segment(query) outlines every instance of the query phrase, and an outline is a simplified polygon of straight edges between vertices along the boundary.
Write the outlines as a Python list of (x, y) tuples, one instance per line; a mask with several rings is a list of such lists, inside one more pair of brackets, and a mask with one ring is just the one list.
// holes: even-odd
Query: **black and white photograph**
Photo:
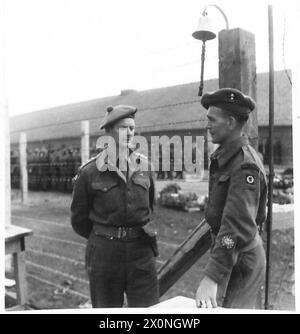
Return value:
[[(1, 167), (2, 229), (5, 241), (3, 292), (3, 313), (33, 314), (37, 312), (110, 313), (122, 312), (213, 314), (236, 312), (247, 313), (297, 313), (296, 237), (294, 220), (296, 207), (294, 194), (296, 170), (295, 140), (298, 116), (295, 108), (298, 61), (296, 20), (300, 14), (300, 7), (296, 1), (233, 1), (165, 0), (161, 1), (137, 0), (1, 0), (1, 7)], [(99, 328), (118, 328), (116, 323), (106, 320)]]

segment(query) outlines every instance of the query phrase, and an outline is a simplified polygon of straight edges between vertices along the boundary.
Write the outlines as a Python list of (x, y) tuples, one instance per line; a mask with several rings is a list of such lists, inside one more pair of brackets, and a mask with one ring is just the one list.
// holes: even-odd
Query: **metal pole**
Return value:
[(206, 45), (205, 47), (205, 42), (204, 40), (202, 46), (201, 63), (201, 69), (200, 84), (198, 94), (198, 96), (202, 96), (203, 89), (204, 83), (203, 84), (204, 73), (204, 69), (205, 53)]
[(273, 137), (274, 115), (274, 70), (273, 47), (273, 9), (271, 5), (268, 5), (268, 11), (269, 33), (269, 146), (269, 166), (268, 203), (267, 226), (267, 239), (266, 262), (266, 270), (265, 293), (265, 309), (269, 309), (269, 282), (271, 263), (270, 264), (272, 233), (272, 215), (273, 193), (273, 179), (274, 175), (273, 156)]
[(218, 5), (212, 4), (211, 5), (207, 5), (204, 10), (202, 14), (203, 15), (205, 15), (208, 7), (210, 6), (214, 7), (219, 10), (225, 20), (226, 26), (227, 31), (229, 28), (229, 23), (227, 17), (225, 13)]

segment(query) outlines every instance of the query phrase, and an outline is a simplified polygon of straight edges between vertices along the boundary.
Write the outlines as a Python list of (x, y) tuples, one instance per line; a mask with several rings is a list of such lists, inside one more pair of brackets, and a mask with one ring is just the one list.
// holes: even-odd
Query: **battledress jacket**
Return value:
[(154, 177), (151, 171), (151, 166), (146, 157), (140, 154), (133, 152), (128, 160), (128, 172), (127, 176), (113, 163), (109, 156), (104, 150), (96, 157), (81, 167), (75, 177), (71, 207), (71, 224), (76, 233), (88, 239), (92, 228), (96, 233), (98, 224), (120, 227), (138, 227), (145, 226), (150, 220), (152, 213), (155, 200)]
[(205, 275), (209, 277), (219, 284), (221, 284), (224, 278), (229, 275), (236, 262), (239, 252), (248, 247), (254, 240), (259, 229), (265, 221), (266, 217), (267, 187), (267, 181), (263, 165), (256, 151), (249, 145), (248, 140), (244, 137), (240, 137), (227, 145), (219, 148), (212, 154), (210, 164), (209, 197), (206, 212), (206, 221), (210, 226), (215, 240), (212, 247), (209, 260), (204, 270)]

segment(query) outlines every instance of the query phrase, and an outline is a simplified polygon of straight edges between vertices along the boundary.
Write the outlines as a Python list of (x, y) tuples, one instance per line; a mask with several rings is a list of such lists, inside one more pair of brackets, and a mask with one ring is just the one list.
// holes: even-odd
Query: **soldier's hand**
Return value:
[(153, 220), (147, 223), (147, 224), (143, 226), (144, 231), (150, 236), (156, 236), (157, 234), (157, 229), (158, 231), (157, 225), (157, 221), (155, 220)]
[(216, 294), (217, 296), (217, 283), (208, 277), (206, 275), (201, 281), (197, 290), (196, 295), (196, 306), (202, 308), (213, 308), (217, 307)]

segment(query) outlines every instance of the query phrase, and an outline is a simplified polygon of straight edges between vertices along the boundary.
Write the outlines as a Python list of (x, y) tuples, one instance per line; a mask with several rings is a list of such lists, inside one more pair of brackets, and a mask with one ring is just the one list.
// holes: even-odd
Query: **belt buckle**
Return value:
[(120, 239), (125, 238), (127, 233), (126, 230), (126, 228), (124, 227), (119, 227), (118, 230), (118, 236), (116, 236)]

